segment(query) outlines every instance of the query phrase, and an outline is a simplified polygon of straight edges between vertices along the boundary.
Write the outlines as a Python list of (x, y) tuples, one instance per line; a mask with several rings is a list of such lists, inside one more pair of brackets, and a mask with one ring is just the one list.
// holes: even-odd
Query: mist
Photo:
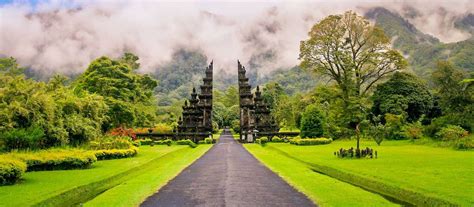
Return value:
[(20, 64), (40, 73), (48, 75), (57, 73), (66, 74), (77, 74), (83, 72), (91, 61), (101, 56), (119, 57), (125, 52), (132, 52), (140, 57), (141, 72), (146, 73), (152, 72), (170, 60), (174, 51), (181, 48), (203, 51), (209, 60), (213, 59), (216, 68), (231, 73), (236, 73), (236, 63), (238, 58), (248, 68), (258, 68), (260, 73), (264, 74), (277, 69), (288, 68), (298, 64), (299, 42), (307, 38), (307, 33), (312, 26), (327, 15), (341, 13), (351, 9), (362, 15), (366, 10), (377, 6), (381, 6), (397, 12), (422, 31), (438, 38), (443, 42), (455, 42), (469, 38), (470, 34), (454, 29), (453, 20), (474, 11), (474, 4), (470, 0), (450, 1), (328, 1), (309, 1), (287, 2), (281, 1), (235, 2), (192, 1), (188, 2), (124, 1), (100, 0), (102, 1), (44, 1), (34, 5), (20, 1), (0, 6), (0, 56), (11, 56), (16, 58)]

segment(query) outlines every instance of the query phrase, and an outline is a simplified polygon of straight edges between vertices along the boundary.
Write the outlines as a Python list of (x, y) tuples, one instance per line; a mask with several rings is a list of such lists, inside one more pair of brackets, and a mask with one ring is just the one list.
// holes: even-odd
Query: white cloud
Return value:
[(105, 0), (101, 1), (47, 1), (34, 6), (18, 3), (0, 6), (0, 54), (16, 57), (21, 64), (46, 73), (81, 73), (93, 59), (103, 55), (117, 57), (127, 50), (140, 56), (144, 72), (152, 71), (159, 65), (169, 61), (172, 52), (179, 47), (199, 48), (210, 58), (214, 59), (217, 67), (234, 72), (237, 57), (246, 63), (254, 56), (270, 51), (276, 56), (270, 61), (260, 62), (263, 71), (267, 71), (283, 67), (290, 67), (298, 64), (299, 42), (307, 38), (307, 32), (312, 25), (325, 16), (351, 9), (361, 12), (366, 8), (379, 5), (389, 7), (393, 10), (402, 11), (404, 5), (409, 4), (421, 8), (421, 16), (408, 19), (424, 32), (428, 32), (444, 41), (454, 41), (466, 38), (466, 34), (452, 28), (452, 21), (455, 16), (473, 10), (469, 1), (459, 1), (455, 4), (446, 1), (432, 2), (426, 5), (428, 1), (348, 1), (309, 1), (287, 2), (280, 1), (246, 2), (230, 2), (198, 1), (178, 2), (138, 1), (119, 1)]

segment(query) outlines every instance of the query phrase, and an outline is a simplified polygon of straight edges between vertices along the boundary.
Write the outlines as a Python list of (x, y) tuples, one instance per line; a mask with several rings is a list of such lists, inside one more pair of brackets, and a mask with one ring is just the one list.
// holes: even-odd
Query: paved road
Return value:
[(254, 158), (244, 147), (233, 139), (232, 135), (227, 132), (220, 136), (219, 142), (211, 148), (208, 152), (187, 168), (156, 193), (140, 205), (145, 207), (154, 206), (243, 206), (247, 207), (252, 206), (291, 206), (298, 207), (314, 205), (307, 197), (290, 186), (284, 181)]

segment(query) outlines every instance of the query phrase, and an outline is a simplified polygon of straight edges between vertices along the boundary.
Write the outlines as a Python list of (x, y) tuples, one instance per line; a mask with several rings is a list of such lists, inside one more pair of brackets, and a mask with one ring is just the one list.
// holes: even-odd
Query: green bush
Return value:
[(176, 143), (176, 144), (181, 145), (187, 145), (191, 147), (191, 148), (195, 148), (197, 146), (194, 142), (189, 139), (186, 139), (182, 140), (178, 140)]
[(268, 142), (268, 138), (266, 137), (263, 137), (256, 139), (255, 142), (263, 146), (265, 146)]
[(321, 112), (317, 106), (315, 105), (309, 105), (305, 110), (305, 111), (302, 116), (301, 123), (301, 137), (305, 138), (306, 137), (318, 137), (323, 135), (324, 133), (324, 118)]
[(4, 158), (0, 158), (0, 186), (3, 185), (13, 184), (18, 181), (25, 172), (27, 168), (26, 163), (23, 162), (19, 160), (13, 159)]
[(205, 138), (204, 141), (205, 144), (213, 144), (215, 141), (211, 138)]
[[(124, 136), (107, 136), (98, 140), (92, 141), (89, 144), (89, 148), (93, 150), (98, 150), (117, 149), (128, 149), (134, 146), (134, 144), (131, 140), (131, 138)], [(142, 144), (144, 143), (139, 142)]]
[(170, 139), (165, 139), (167, 140), (162, 140), (154, 141), (153, 143), (157, 145), (166, 145), (171, 146), (172, 142), (172, 140)]
[(408, 124), (403, 126), (402, 129), (404, 136), (405, 137), (409, 139), (419, 139), (423, 137), (423, 128), (421, 124), (422, 123), (416, 122), (414, 123)]
[(133, 147), (129, 149), (118, 149), (104, 150), (100, 150), (94, 151), (94, 153), (98, 160), (102, 160), (117, 159), (132, 157), (138, 154), (138, 149), (137, 147)]
[(3, 155), (8, 158), (20, 160), (26, 163), (27, 167), (27, 171), (57, 170), (75, 169), (86, 168), (90, 167), (97, 159), (93, 152), (90, 152), (78, 150), (45, 150), (47, 151), (31, 152), (26, 152), (18, 153), (16, 152)]
[(470, 150), (474, 149), (474, 136), (469, 136), (471, 137), (462, 138), (464, 139), (459, 139), (455, 141), (455, 148), (459, 150)]
[(43, 129), (38, 127), (33, 126), (28, 128), (15, 128), (0, 134), (0, 140), (2, 140), (6, 150), (10, 151), (14, 149), (37, 149), (42, 147), (40, 144), (45, 135)]
[(439, 132), (436, 133), (435, 137), (442, 140), (447, 141), (451, 141), (460, 139), (468, 135), (468, 132), (461, 127), (460, 126), (452, 125), (447, 125), (447, 126), (442, 128)]
[(284, 140), (278, 137), (274, 137), (270, 140), (273, 142), (277, 143), (284, 142)]
[(149, 138), (144, 138), (146, 139), (141, 139), (137, 140), (140, 142), (140, 145), (151, 145), (153, 141), (153, 140)]
[(301, 145), (319, 145), (328, 144), (332, 142), (333, 140), (330, 138), (306, 138), (302, 139), (296, 138), (291, 140), (290, 144)]

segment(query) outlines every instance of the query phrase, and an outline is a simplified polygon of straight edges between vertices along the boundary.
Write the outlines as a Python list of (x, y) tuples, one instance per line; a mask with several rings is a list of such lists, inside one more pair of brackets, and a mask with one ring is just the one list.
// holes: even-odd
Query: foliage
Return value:
[(156, 133), (172, 133), (173, 131), (173, 127), (167, 124), (161, 123), (158, 124), (157, 123), (153, 129), (153, 132)]
[(362, 96), (366, 95), (374, 84), (384, 77), (394, 72), (405, 68), (407, 64), (402, 55), (395, 50), (390, 48), (390, 40), (379, 27), (371, 25), (369, 21), (351, 11), (349, 11), (341, 15), (330, 15), (313, 26), (309, 33), (310, 39), (301, 42), (300, 51), (301, 67), (315, 71), (334, 80), (342, 92), (342, 98), (346, 104), (349, 100), (350, 96)]
[(70, 169), (87, 168), (91, 166), (97, 159), (94, 154), (95, 153), (79, 150), (42, 150), (44, 151), (32, 152), (14, 152), (5, 154), (0, 156), (7, 159), (16, 159), (26, 163), (27, 167), (27, 171), (55, 170), (63, 170)]
[(433, 135), (443, 127), (449, 124), (454, 125), (458, 125), (469, 131), (474, 131), (474, 84), (462, 81), (467, 78), (467, 74), (455, 67), (449, 62), (439, 61), (436, 69), (433, 73), (432, 76), (437, 94), (440, 98), (440, 104), (443, 112), (443, 116), (433, 122), (435, 122), (431, 127), (430, 135)]
[(447, 126), (442, 128), (439, 132), (436, 133), (435, 137), (442, 140), (448, 141), (457, 140), (467, 136), (468, 134), (468, 132), (461, 127), (459, 126), (451, 125), (447, 125)]
[(290, 141), (290, 144), (299, 145), (319, 145), (330, 144), (333, 140), (330, 138), (295, 138)]
[(107, 57), (102, 57), (93, 61), (86, 70), (74, 83), (75, 90), (83, 90), (103, 96), (109, 108), (108, 114), (109, 118), (102, 126), (107, 129), (122, 126), (129, 126), (127, 127), (152, 125), (154, 121), (156, 108), (153, 102), (153, 89), (157, 86), (157, 82), (147, 75), (141, 75), (134, 73), (133, 62), (139, 59), (135, 56), (127, 54), (120, 60), (113, 60)]
[(255, 141), (256, 143), (262, 145), (260, 146), (265, 146), (268, 142), (269, 141), (267, 137), (260, 137), (262, 138), (257, 138)]
[(215, 140), (211, 138), (205, 138), (204, 140), (205, 144), (211, 144), (215, 143)]
[(130, 137), (124, 136), (105, 136), (98, 139), (89, 143), (89, 148), (93, 150), (100, 150), (119, 149), (128, 149), (133, 148), (133, 144)]
[(96, 155), (97, 160), (101, 160), (118, 159), (132, 157), (138, 154), (138, 148), (136, 147), (130, 147), (132, 148), (124, 149), (111, 149), (95, 150), (94, 152), (95, 157)]
[(191, 147), (191, 148), (195, 148), (197, 146), (196, 143), (195, 144), (192, 140), (188, 139), (182, 139), (184, 140), (180, 140), (176, 141), (176, 144), (179, 145), (187, 145)]
[(0, 186), (4, 185), (13, 184), (17, 182), (22, 176), (25, 172), (27, 168), (26, 163), (19, 161), (19, 160), (2, 157), (1, 159), (0, 157)]
[(301, 137), (305, 138), (306, 137), (319, 137), (323, 135), (324, 133), (324, 118), (322, 114), (320, 109), (315, 105), (309, 105), (305, 110), (305, 111), (302, 116), (301, 123)]
[(387, 139), (395, 140), (399, 140), (406, 139), (405, 135), (402, 130), (402, 127), (405, 125), (403, 115), (396, 115), (388, 113), (385, 114), (385, 119), (386, 123), (385, 125), (388, 131), (387, 132)]
[(434, 104), (434, 100), (426, 85), (414, 75), (407, 73), (396, 72), (388, 81), (378, 85), (372, 97), (373, 102), (372, 111), (373, 115), (383, 115), (387, 113), (405, 116), (410, 123), (418, 120), (424, 115), (430, 115), (430, 111), (433, 110)]
[(280, 143), (280, 142), (284, 142), (284, 140), (278, 137), (273, 137), (271, 140), (271, 142)]
[(423, 127), (421, 124), (421, 122), (416, 122), (412, 123), (409, 123), (403, 126), (402, 129), (403, 134), (404, 132), (404, 137), (408, 138), (409, 139), (421, 139), (423, 136)]
[(111, 129), (108, 133), (109, 137), (117, 136), (120, 137), (129, 137), (133, 139), (136, 139), (136, 135), (134, 130), (132, 128), (118, 127), (117, 128)]
[(240, 120), (234, 120), (233, 122), (232, 120), (232, 125), (231, 127), (234, 133), (240, 133)]
[(160, 140), (151, 142), (150, 144), (163, 145), (171, 146), (172, 142), (172, 140), (170, 139), (166, 139), (164, 140)]
[(36, 149), (41, 147), (41, 143), (44, 142), (44, 130), (38, 127), (32, 126), (33, 127), (25, 128), (13, 129), (0, 134), (0, 139), (3, 143), (7, 151), (15, 149)]

